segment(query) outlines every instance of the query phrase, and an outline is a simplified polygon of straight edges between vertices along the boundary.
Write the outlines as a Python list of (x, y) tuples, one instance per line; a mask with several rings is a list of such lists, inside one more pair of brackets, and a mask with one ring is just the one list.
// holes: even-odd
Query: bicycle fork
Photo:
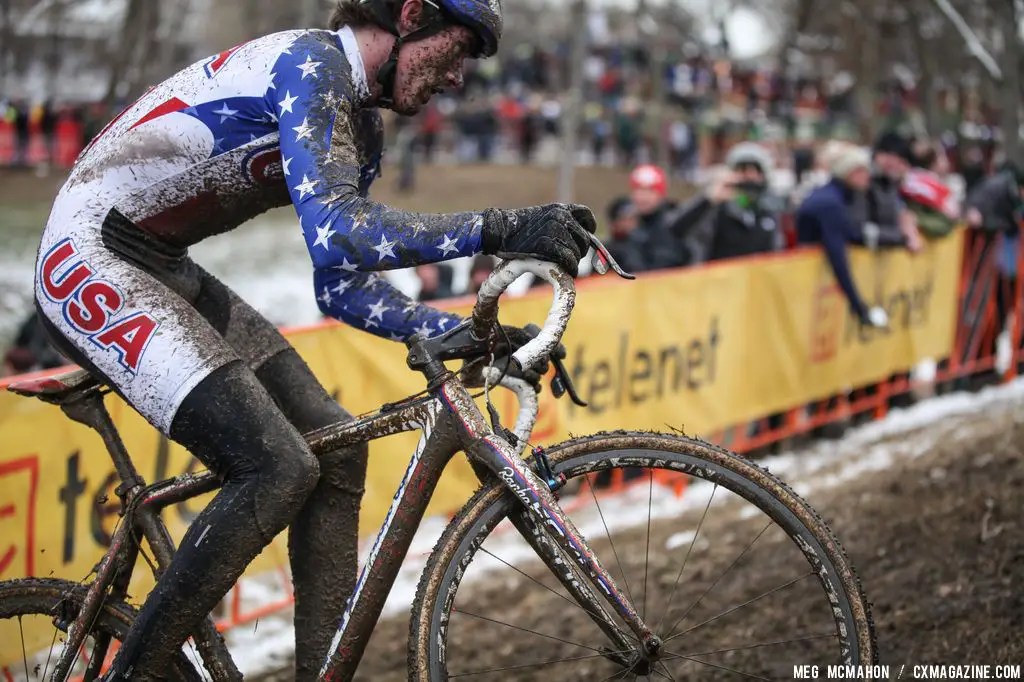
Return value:
[[(465, 449), (470, 459), (489, 470), (516, 498), (522, 506), (520, 513), (511, 515), (514, 525), (598, 626), (609, 636), (615, 649), (607, 652), (608, 658), (631, 668), (642, 660), (654, 660), (662, 649), (662, 642), (642, 619), (633, 605), (598, 559), (578, 529), (562, 511), (546, 481), (534, 473), (526, 461), (503, 439), (495, 435), (463, 386), (457, 382), (448, 381), (439, 390), (443, 402), (461, 423), (469, 439)], [(607, 603), (635, 635), (635, 639), (616, 624), (602, 605), (602, 601)], [(577, 579), (577, 573), (583, 573), (589, 585)], [(573, 561), (575, 569), (565, 563), (563, 556)]]

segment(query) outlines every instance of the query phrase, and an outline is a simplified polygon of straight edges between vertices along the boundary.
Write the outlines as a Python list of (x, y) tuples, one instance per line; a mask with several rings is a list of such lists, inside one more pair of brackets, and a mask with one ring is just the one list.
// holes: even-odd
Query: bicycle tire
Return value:
[[(854, 631), (845, 638), (850, 644), (849, 656), (844, 662), (864, 666), (877, 664), (878, 655), (870, 607), (856, 574), (838, 540), (817, 513), (800, 496), (770, 472), (747, 459), (715, 445), (681, 435), (646, 432), (615, 431), (578, 438), (553, 446), (546, 451), (553, 469), (571, 478), (612, 468), (638, 466), (637, 460), (648, 459), (698, 478), (714, 481), (754, 504), (779, 525), (811, 565), (830, 601), (834, 595), (842, 613), (842, 620), (832, 611), (838, 637), (841, 629)], [(418, 682), (436, 682), (447, 679), (446, 635), (441, 623), (447, 622), (460, 583), (471, 560), (487, 536), (517, 503), (500, 484), (483, 485), (449, 523), (427, 560), (412, 608), (407, 658), (409, 679)], [(810, 545), (811, 553), (793, 538), (795, 528), (802, 529), (800, 540)]]
[[(0, 620), (27, 615), (53, 616), (59, 608), (71, 605), (71, 615), (76, 615), (81, 606), (87, 590), (87, 586), (60, 579), (38, 578), (28, 578), (0, 582)], [(103, 606), (92, 630), (109, 635), (120, 642), (127, 634), (137, 613), (133, 607), (123, 602), (106, 601)], [(168, 678), (178, 682), (202, 682), (203, 678), (183, 654), (179, 652), (173, 659), (171, 669), (174, 674)]]

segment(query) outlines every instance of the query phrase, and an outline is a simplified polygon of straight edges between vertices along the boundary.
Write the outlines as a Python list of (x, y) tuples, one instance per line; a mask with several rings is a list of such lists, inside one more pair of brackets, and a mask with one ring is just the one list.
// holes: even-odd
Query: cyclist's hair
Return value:
[[(377, 25), (376, 15), (368, 5), (358, 0), (338, 0), (329, 22), (329, 29), (336, 31), (343, 26), (354, 28)], [(405, 0), (384, 0), (391, 13), (392, 17), (397, 21)]]

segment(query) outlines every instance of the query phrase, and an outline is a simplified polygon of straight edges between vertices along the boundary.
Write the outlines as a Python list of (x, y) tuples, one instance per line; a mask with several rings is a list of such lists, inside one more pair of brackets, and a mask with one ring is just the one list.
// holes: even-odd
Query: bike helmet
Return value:
[(368, 6), (374, 13), (377, 25), (392, 34), (396, 38), (388, 60), (380, 68), (377, 79), (382, 88), (380, 104), (392, 104), (399, 51), (404, 43), (424, 39), (438, 33), (449, 25), (456, 24), (469, 28), (480, 41), (480, 46), (475, 58), (488, 58), (496, 53), (501, 36), (503, 23), (500, 0), (423, 0), (427, 9), (422, 25), (404, 36), (400, 34), (387, 0), (360, 0), (360, 4)]

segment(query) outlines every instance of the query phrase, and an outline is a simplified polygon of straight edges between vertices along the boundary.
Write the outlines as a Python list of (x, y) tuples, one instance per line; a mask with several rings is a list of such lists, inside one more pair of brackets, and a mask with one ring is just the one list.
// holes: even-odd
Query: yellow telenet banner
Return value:
[[(652, 274), (631, 283), (608, 277), (581, 282), (575, 311), (565, 340), (568, 367), (588, 408), (578, 408), (544, 390), (535, 441), (549, 443), (577, 434), (607, 429), (683, 427), (690, 433), (706, 433), (903, 372), (922, 359), (948, 357), (954, 340), (961, 244), (959, 235), (931, 245), (924, 254), (852, 252), (855, 279), (868, 302), (885, 305), (891, 320), (890, 330), (863, 330), (853, 318), (822, 254), (810, 251), (717, 264), (695, 270)], [(97, 435), (67, 420), (55, 407), (3, 392), (0, 407), (0, 579), (50, 575), (77, 580), (86, 577), (104, 550), (118, 516), (114, 469)], [(404, 347), (334, 323), (288, 334), (325, 386), (354, 414), (423, 389), (423, 379), (406, 368)], [(185, 451), (160, 436), (127, 406), (111, 397), (109, 407), (140, 472), (150, 482), (201, 468)], [(373, 444), (361, 525), (364, 536), (380, 525), (418, 436), (404, 433)], [(466, 462), (455, 460), (432, 503), (434, 513), (453, 513), (477, 486)], [(543, 321), (549, 304), (548, 289), (501, 303), (502, 321), (517, 324)], [(165, 518), (177, 539), (206, 500), (197, 500), (168, 511)], [(249, 569), (258, 573), (287, 561), (282, 537)], [(497, 405), (507, 422), (516, 414), (511, 395), (502, 395)], [(150, 584), (144, 575), (132, 587), (132, 595), (142, 595)], [(453, 306), (465, 315), (469, 304)]]

